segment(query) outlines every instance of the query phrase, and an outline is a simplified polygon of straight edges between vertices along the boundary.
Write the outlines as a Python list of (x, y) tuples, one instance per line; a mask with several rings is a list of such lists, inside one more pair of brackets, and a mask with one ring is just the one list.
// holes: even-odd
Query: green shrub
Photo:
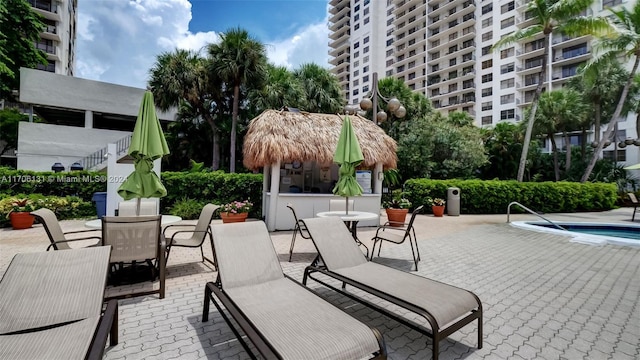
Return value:
[(543, 182), (538, 183), (494, 180), (446, 180), (412, 179), (405, 182), (404, 189), (406, 197), (413, 203), (414, 207), (421, 205), (427, 205), (428, 198), (440, 198), (447, 199), (447, 189), (451, 187), (460, 187), (460, 212), (466, 214), (495, 214), (506, 213), (509, 203), (516, 201), (533, 210), (546, 213), (561, 212), (600, 211), (614, 209), (617, 196), (616, 184), (608, 183)]
[(198, 219), (203, 207), (208, 203), (205, 201), (201, 201), (187, 198), (183, 198), (174, 203), (169, 213), (173, 215), (179, 216), (183, 219), (191, 220), (194, 219)]
[(11, 225), (7, 215), (12, 208), (11, 203), (15, 198), (26, 198), (31, 201), (32, 209), (36, 210), (40, 208), (47, 208), (53, 211), (59, 220), (64, 220), (69, 219), (95, 217), (96, 213), (95, 207), (91, 202), (85, 201), (78, 197), (74, 196), (59, 197), (57, 196), (45, 196), (41, 194), (33, 194), (29, 195), (21, 194), (14, 196), (6, 196), (0, 199), (0, 227), (5, 227)]

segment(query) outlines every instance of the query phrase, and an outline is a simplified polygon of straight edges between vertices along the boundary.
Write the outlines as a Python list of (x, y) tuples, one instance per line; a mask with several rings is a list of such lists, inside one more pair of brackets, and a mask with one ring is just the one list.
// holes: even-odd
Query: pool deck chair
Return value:
[[(194, 248), (199, 247), (201, 251), (202, 263), (206, 261), (215, 267), (215, 263), (213, 259), (205, 256), (203, 246), (206, 239), (208, 238), (213, 252), (213, 240), (210, 225), (215, 212), (220, 206), (212, 204), (208, 204), (203, 207), (197, 223), (194, 225), (179, 224), (166, 226), (163, 231), (163, 236), (168, 239), (165, 262), (168, 262), (170, 252), (173, 247), (185, 247)], [(167, 233), (168, 229), (174, 230), (179, 229), (169, 237)], [(183, 237), (185, 234), (192, 235), (189, 237)]]
[[(303, 284), (310, 278), (348, 297), (383, 313), (397, 321), (432, 338), (433, 342), (433, 359), (438, 359), (439, 342), (478, 318), (478, 348), (482, 348), (482, 305), (478, 297), (469, 291), (440, 282), (368, 261), (353, 240), (350, 233), (337, 217), (303, 219), (319, 254), (310, 266), (305, 269)], [(342, 282), (343, 288), (348, 284), (412, 312), (424, 318), (431, 328), (410, 321), (382, 307), (329, 284), (312, 276), (316, 271)]]
[(310, 238), (303, 223), (298, 218), (293, 204), (289, 203), (288, 202), (287, 206), (291, 211), (293, 215), (295, 223), (290, 246), (289, 253), (289, 262), (291, 262), (293, 252), (296, 238), (299, 233), (301, 237), (307, 239), (311, 239)]
[(627, 194), (634, 207), (631, 221), (635, 221), (635, 216), (638, 211), (638, 206), (640, 206), (640, 203), (634, 193), (629, 193)]
[(93, 247), (73, 250), (31, 253), (22, 253), (15, 255), (0, 282), (0, 359), (102, 359), (108, 335), (112, 346), (118, 344), (118, 302), (113, 300), (104, 305), (104, 294), (106, 283), (110, 251), (110, 247)]
[(316, 295), (308, 289), (283, 274), (277, 255), (264, 222), (254, 222), (212, 225), (218, 272), (217, 281), (206, 283), (202, 322), (208, 321), (210, 300), (214, 304), (248, 354), (255, 358), (251, 350), (228, 316), (221, 310), (223, 305), (264, 359), (360, 359), (365, 358), (386, 359), (386, 349), (380, 333), (357, 320)]
[[(101, 239), (99, 231), (99, 229), (73, 231), (63, 232), (55, 213), (49, 209), (45, 208), (41, 208), (30, 213), (43, 225), (51, 244), (47, 247), (47, 251), (52, 249), (57, 250), (68, 250), (73, 248), (69, 246), (69, 242), (91, 240), (95, 240), (93, 244), (87, 246), (95, 246), (100, 244)], [(79, 236), (84, 234), (92, 234), (92, 236), (77, 237)], [(68, 235), (72, 235), (73, 238), (68, 238)]]

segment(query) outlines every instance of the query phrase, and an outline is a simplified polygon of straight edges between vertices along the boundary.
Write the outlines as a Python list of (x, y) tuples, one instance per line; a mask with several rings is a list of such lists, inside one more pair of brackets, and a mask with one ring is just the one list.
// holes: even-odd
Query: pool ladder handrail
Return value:
[(517, 205), (526, 211), (532, 214), (537, 216), (553, 225), (555, 227), (561, 230), (568, 231), (568, 230), (548, 219), (544, 217), (538, 213), (517, 202), (514, 201), (509, 204), (507, 210), (507, 223), (510, 223), (510, 209), (512, 205)]

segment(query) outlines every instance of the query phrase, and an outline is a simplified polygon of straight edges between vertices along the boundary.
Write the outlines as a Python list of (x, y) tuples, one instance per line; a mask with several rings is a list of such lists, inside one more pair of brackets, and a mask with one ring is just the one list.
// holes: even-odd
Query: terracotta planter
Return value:
[(31, 228), (35, 219), (35, 217), (28, 212), (11, 212), (9, 215), (12, 227), (15, 230)]
[(248, 216), (248, 213), (230, 213), (222, 212), (224, 213), (220, 213), (221, 218), (223, 221), (223, 223), (227, 223), (244, 222)]
[(386, 211), (387, 217), (390, 224), (389, 223), (390, 226), (401, 227), (404, 225), (406, 216), (408, 212), (408, 209), (387, 208)]
[(435, 217), (442, 217), (444, 213), (445, 207), (446, 206), (439, 206), (433, 205), (432, 207), (432, 211)]

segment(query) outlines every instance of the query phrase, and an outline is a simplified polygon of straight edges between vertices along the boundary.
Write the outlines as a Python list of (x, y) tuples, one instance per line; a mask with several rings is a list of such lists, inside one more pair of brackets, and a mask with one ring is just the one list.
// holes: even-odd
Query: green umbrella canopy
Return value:
[(153, 161), (170, 153), (161, 127), (155, 111), (155, 107), (151, 91), (146, 91), (143, 98), (132, 136), (131, 142), (128, 153), (134, 160), (135, 170), (127, 178), (119, 188), (118, 193), (123, 199), (128, 200), (135, 198), (140, 198), (161, 197), (166, 196), (166, 189), (153, 169)]
[(364, 159), (363, 154), (349, 117), (345, 116), (333, 160), (340, 165), (339, 178), (333, 190), (334, 194), (345, 197), (356, 196), (361, 195), (363, 191), (362, 187), (358, 183), (355, 176), (355, 169)]

